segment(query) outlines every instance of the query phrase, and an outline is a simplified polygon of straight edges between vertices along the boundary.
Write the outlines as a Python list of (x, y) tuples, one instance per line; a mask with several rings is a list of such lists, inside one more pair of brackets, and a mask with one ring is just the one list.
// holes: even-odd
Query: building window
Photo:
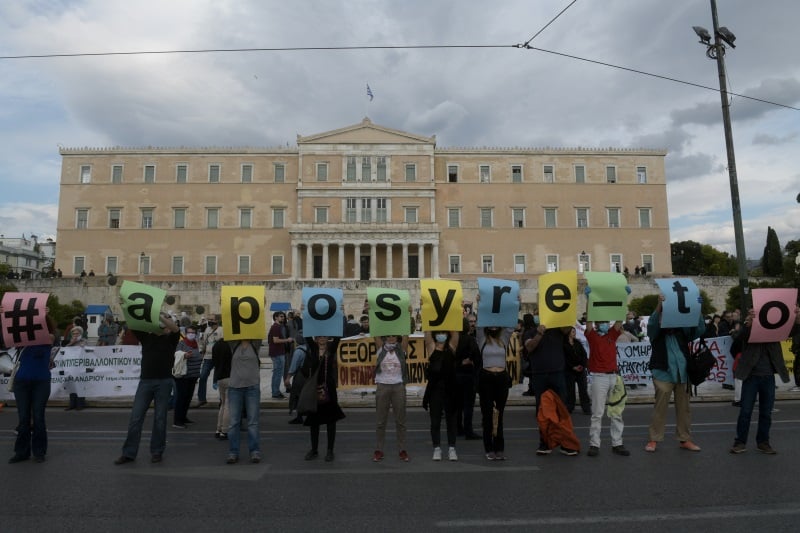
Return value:
[(324, 182), (328, 180), (328, 163), (317, 163), (316, 168), (316, 173), (317, 181)]
[(345, 223), (352, 224), (357, 222), (357, 198), (346, 198), (345, 217)]
[(512, 183), (520, 183), (523, 181), (522, 172), (522, 165), (511, 165), (511, 179)]
[(582, 250), (578, 257), (578, 272), (586, 272), (591, 271), (591, 256)]
[(210, 275), (217, 275), (217, 256), (206, 256), (205, 261), (205, 274)]
[(608, 224), (609, 228), (620, 228), (620, 208), (614, 208), (607, 208)]
[(118, 258), (115, 256), (108, 256), (106, 259), (106, 274), (116, 274), (117, 272)]
[(449, 258), (449, 274), (461, 274), (461, 257), (457, 255), (450, 255)]
[(404, 222), (410, 224), (414, 224), (418, 223), (418, 207), (405, 207), (404, 211), (405, 213)]
[(637, 166), (637, 180), (639, 184), (646, 184), (647, 182), (647, 168), (643, 166), (639, 166), (638, 168)]
[(547, 228), (557, 228), (557, 208), (544, 208), (545, 226)]
[(610, 254), (610, 272), (617, 273), (622, 273), (623, 267), (622, 254)]
[(389, 219), (388, 218), (387, 198), (376, 198), (376, 223), (387, 223)]
[(546, 183), (554, 183), (554, 165), (543, 165), (543, 181)]
[(252, 208), (241, 208), (239, 212), (239, 216), (240, 228), (245, 229), (250, 229), (252, 226)]
[(273, 165), (274, 177), (274, 183), (285, 183), (285, 165), (282, 163), (276, 163)]
[(143, 178), (145, 183), (155, 183), (155, 173), (156, 169), (155, 165), (145, 165), (143, 172)]
[(459, 169), (457, 165), (448, 165), (447, 169), (448, 177), (448, 183), (454, 183), (458, 182)]
[(576, 220), (578, 228), (587, 228), (588, 226), (589, 212), (589, 208), (576, 208)]
[(181, 256), (172, 256), (172, 274), (177, 275), (182, 275), (184, 272), (184, 258)]
[(386, 156), (380, 156), (375, 159), (377, 159), (377, 173), (376, 180), (379, 182), (387, 182), (387, 171)]
[(485, 228), (489, 228), (493, 227), (493, 208), (480, 208), (480, 227)]
[(210, 229), (217, 229), (219, 226), (219, 208), (207, 208), (206, 212), (207, 228)]
[(123, 165), (113, 165), (112, 168), (111, 178), (111, 182), (117, 184), (122, 183), (123, 175)]
[(250, 274), (250, 256), (238, 256), (238, 274)]
[(141, 208), (141, 229), (149, 229), (153, 227), (154, 219), (154, 208)]
[(525, 208), (512, 208), (512, 226), (515, 228), (523, 228), (525, 225)]
[(479, 181), (482, 183), (489, 183), (491, 180), (491, 169), (489, 165), (479, 165)]
[(176, 166), (176, 183), (187, 183), (188, 179), (188, 166), (185, 164), (180, 164)]
[(119, 229), (121, 220), (121, 208), (112, 208), (108, 210), (109, 216), (109, 228), (114, 229)]
[(75, 256), (73, 263), (73, 273), (78, 276), (81, 272), (85, 271), (85, 257), (81, 256)]
[(139, 257), (139, 273), (143, 275), (149, 275), (151, 272), (151, 259), (149, 256), (141, 255)]
[(272, 256), (271, 265), (271, 274), (283, 274), (284, 266), (283, 256), (277, 255), (279, 256)]
[(91, 165), (82, 165), (80, 168), (80, 183), (85, 184), (91, 182)]
[(559, 256), (554, 254), (549, 254), (545, 256), (546, 266), (546, 272), (557, 272), (559, 269)]
[(575, 183), (585, 183), (585, 165), (575, 165), (574, 167)]
[(651, 208), (639, 208), (639, 228), (651, 228)]
[(241, 183), (252, 183), (253, 173), (253, 164), (243, 164), (241, 167)]
[(285, 208), (272, 208), (272, 224), (273, 228), (285, 228)]
[(416, 164), (405, 164), (405, 182), (412, 182), (416, 181)]
[(448, 227), (453, 228), (457, 228), (461, 227), (461, 208), (448, 208)]
[(363, 156), (362, 159), (362, 175), (361, 177), (362, 181), (371, 181), (372, 176), (371, 173), (371, 156)]
[(525, 255), (517, 254), (519, 255), (514, 255), (514, 272), (519, 274), (520, 273), (525, 273), (526, 270), (525, 265), (526, 261), (525, 260)]
[(371, 198), (361, 198), (361, 223), (372, 223), (372, 215)]
[(494, 273), (493, 264), (493, 255), (481, 255), (482, 269), (482, 273)]
[(173, 208), (173, 227), (176, 229), (184, 229), (186, 226), (186, 208)]
[(654, 272), (654, 268), (653, 255), (651, 254), (642, 254), (642, 266), (647, 270), (645, 271), (650, 273)]
[(606, 175), (607, 183), (615, 183), (617, 182), (617, 178), (616, 167), (614, 166), (606, 166)]
[(220, 183), (220, 164), (211, 164), (208, 168), (208, 179), (210, 183)]
[(328, 224), (328, 207), (315, 207), (315, 223), (320, 224)]
[(346, 163), (346, 181), (351, 182), (355, 182), (357, 177), (356, 158), (355, 156), (348, 156)]

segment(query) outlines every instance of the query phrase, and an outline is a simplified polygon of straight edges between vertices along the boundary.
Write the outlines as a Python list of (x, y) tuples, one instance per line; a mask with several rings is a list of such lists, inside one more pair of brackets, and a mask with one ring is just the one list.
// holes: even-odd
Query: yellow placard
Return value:
[(266, 335), (265, 290), (264, 286), (222, 286), (221, 291), (221, 311), (225, 340), (265, 339)]
[(461, 331), (463, 327), (463, 292), (460, 282), (451, 280), (424, 279), (420, 281), (422, 306), (421, 313), (423, 331)]
[(549, 328), (569, 326), (573, 326), (577, 319), (577, 272), (572, 270), (540, 275), (539, 280), (539, 309), (540, 323)]

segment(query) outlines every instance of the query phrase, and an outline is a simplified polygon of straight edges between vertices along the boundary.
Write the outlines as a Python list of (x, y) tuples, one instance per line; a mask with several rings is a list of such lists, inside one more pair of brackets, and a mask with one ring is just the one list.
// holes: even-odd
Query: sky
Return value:
[[(708, 59), (691, 26), (712, 27), (710, 2), (699, 0), (515, 0), (488, 2), (476, 0), (332, 1), (320, 0), (18, 0), (0, 5), (0, 235), (55, 237), (61, 161), (58, 147), (163, 146), (295, 146), (296, 138), (355, 124), (367, 116), (376, 124), (421, 135), (437, 135), (437, 146), (648, 148), (665, 150), (671, 241), (695, 240), (735, 255), (730, 189), (716, 61)], [(719, 21), (736, 35), (735, 46), (724, 55), (731, 98), (732, 127), (747, 258), (761, 258), (769, 225), (775, 229), (781, 244), (800, 237), (800, 56), (796, 33), (800, 4), (795, 0), (718, 0)], [(273, 49), (268, 51), (18, 58), (11, 56), (248, 48)], [(389, 48), (350, 50), (295, 50), (299, 48), (424, 46), (459, 46), (448, 48)], [(375, 98), (370, 102), (365, 92), (368, 83)]]

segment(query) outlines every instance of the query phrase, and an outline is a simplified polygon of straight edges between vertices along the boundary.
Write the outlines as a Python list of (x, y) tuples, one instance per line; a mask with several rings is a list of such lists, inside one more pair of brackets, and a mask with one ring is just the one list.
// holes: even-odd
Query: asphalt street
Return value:
[[(263, 462), (226, 465), (228, 443), (214, 439), (216, 410), (208, 407), (189, 411), (196, 423), (186, 430), (168, 428), (168, 443), (162, 464), (149, 463), (149, 430), (144, 433), (137, 462), (115, 466), (126, 431), (129, 409), (108, 407), (66, 412), (59, 407), (48, 408), (49, 449), (46, 463), (1, 464), (0, 469), (6, 490), (0, 521), (1, 531), (276, 531), (612, 531), (642, 529), (649, 531), (797, 531), (800, 509), (797, 457), (800, 440), (800, 401), (782, 400), (774, 413), (771, 442), (778, 454), (770, 457), (755, 451), (753, 427), (747, 453), (729, 455), (738, 410), (728, 402), (692, 404), (694, 441), (704, 449), (696, 453), (680, 449), (672, 436), (675, 416), (668, 417), (667, 439), (654, 454), (644, 452), (652, 404), (630, 404), (625, 411), (625, 443), (632, 453), (628, 458), (611, 454), (606, 418), (600, 456), (586, 457), (589, 416), (574, 414), (576, 432), (584, 447), (578, 457), (534, 455), (538, 438), (532, 406), (511, 406), (506, 413), (506, 461), (486, 461), (481, 441), (458, 441), (458, 462), (432, 462), (427, 413), (417, 407), (409, 409), (408, 464), (398, 460), (391, 416), (384, 461), (374, 464), (374, 409), (346, 407), (347, 418), (339, 423), (334, 462), (303, 460), (309, 445), (308, 427), (289, 425), (286, 409), (262, 409), (260, 434)], [(0, 414), (0, 445), (12, 456), (16, 410), (7, 406)], [(320, 447), (324, 450), (325, 432), (323, 427)]]

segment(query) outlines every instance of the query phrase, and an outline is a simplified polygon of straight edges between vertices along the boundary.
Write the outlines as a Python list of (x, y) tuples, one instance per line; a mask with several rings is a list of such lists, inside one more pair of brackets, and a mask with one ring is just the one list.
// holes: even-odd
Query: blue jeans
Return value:
[(737, 423), (737, 430), (736, 441), (744, 444), (747, 440), (750, 427), (750, 422), (757, 396), (759, 403), (759, 412), (756, 439), (756, 444), (768, 443), (771, 424), (771, 415), (775, 400), (775, 375), (763, 376), (751, 375), (742, 382), (741, 395), (741, 405)]
[(165, 378), (161, 379), (142, 379), (138, 384), (129, 421), (128, 432), (122, 451), (123, 455), (130, 458), (136, 458), (138, 452), (144, 420), (151, 401), (154, 401), (154, 417), (150, 445), (150, 454), (163, 454), (166, 444), (166, 430), (168, 406), (173, 387), (173, 378)]
[(197, 395), (199, 402), (207, 402), (206, 392), (207, 394), (207, 381), (213, 367), (213, 359), (203, 359), (201, 369), (198, 385), (198, 390)]
[(240, 440), (240, 428), (243, 404), (245, 406), (247, 418), (248, 448), (250, 453), (260, 451), (259, 436), (260, 384), (240, 388), (228, 387), (228, 396), (230, 424), (228, 429), (229, 455), (239, 456)]
[(285, 364), (285, 355), (279, 355), (277, 356), (271, 357), (273, 368), (272, 368), (271, 391), (273, 398), (281, 394), (280, 386), (283, 381), (284, 368)]
[[(18, 413), (18, 432), (14, 449), (16, 457), (29, 458), (32, 452), (35, 457), (45, 457), (47, 450), (47, 436), (45, 420), (45, 409), (51, 390), (51, 380), (15, 380), (14, 385), (14, 395), (16, 400)], [(33, 428), (31, 428), (31, 420), (33, 420)]]

